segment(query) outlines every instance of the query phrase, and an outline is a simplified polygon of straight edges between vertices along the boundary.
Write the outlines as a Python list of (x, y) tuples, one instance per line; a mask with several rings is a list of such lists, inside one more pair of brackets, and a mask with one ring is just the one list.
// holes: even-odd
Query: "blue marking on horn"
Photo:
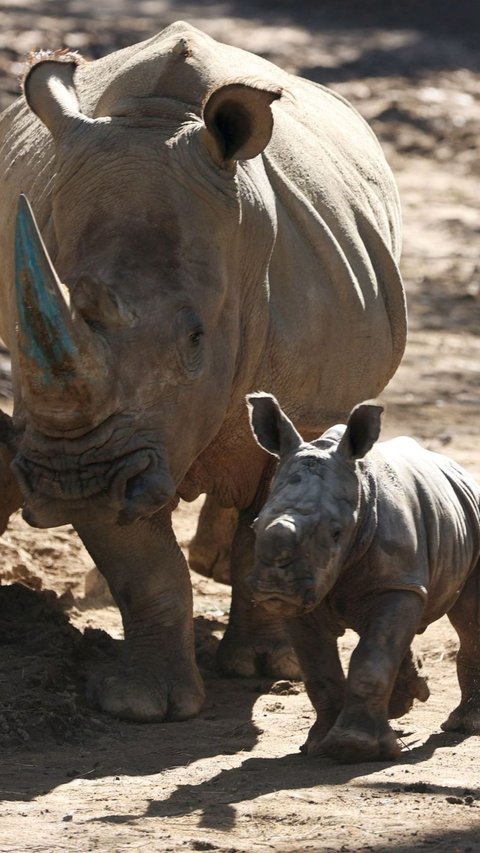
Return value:
[(21, 352), (39, 368), (46, 386), (56, 382), (61, 378), (66, 379), (73, 377), (73, 365), (79, 354), (68, 325), (70, 320), (67, 306), (57, 283), (57, 276), (49, 258), (28, 200), (24, 195), (20, 195), (17, 210), (15, 238), (15, 277), (16, 297), (20, 336)]

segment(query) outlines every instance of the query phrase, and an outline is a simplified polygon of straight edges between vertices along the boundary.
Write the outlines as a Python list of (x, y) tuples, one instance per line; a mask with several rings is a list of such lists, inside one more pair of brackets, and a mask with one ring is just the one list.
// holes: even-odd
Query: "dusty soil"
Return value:
[[(228, 588), (194, 576), (198, 653), (207, 686), (207, 700), (200, 716), (191, 722), (143, 726), (118, 722), (87, 709), (82, 698), (85, 672), (116, 652), (122, 629), (117, 610), (92, 582), (90, 560), (70, 529), (34, 532), (15, 516), (0, 543), (0, 739), (3, 755), (0, 776), (1, 852), (75, 850), (360, 851), (413, 850), (480, 851), (479, 739), (441, 733), (440, 724), (459, 699), (454, 667), (456, 637), (445, 619), (432, 626), (418, 641), (430, 679), (431, 698), (397, 723), (405, 749), (397, 762), (339, 766), (326, 759), (304, 759), (297, 750), (314, 718), (302, 685), (218, 678), (213, 656), (230, 606)], [(357, 105), (381, 138), (401, 189), (405, 223), (403, 267), (410, 303), (410, 339), (403, 365), (383, 397), (388, 404), (385, 434), (408, 432), (435, 449), (443, 449), (480, 477), (479, 425), (480, 313), (479, 209), (480, 183), (480, 63), (477, 44), (479, 9), (473, 2), (440, 3), (304, 2), (194, 4), (124, 0), (68, 1), (19, 0), (0, 9), (0, 104), (5, 107), (15, 95), (23, 55), (30, 49), (66, 44), (94, 57), (150, 34), (181, 16), (219, 38), (261, 53), (287, 68), (333, 86)], [(199, 504), (179, 508), (175, 521), (182, 546), (189, 545)], [(0, 355), (0, 390), (8, 407), (8, 362)], [(345, 662), (356, 641), (351, 633), (341, 642)]]

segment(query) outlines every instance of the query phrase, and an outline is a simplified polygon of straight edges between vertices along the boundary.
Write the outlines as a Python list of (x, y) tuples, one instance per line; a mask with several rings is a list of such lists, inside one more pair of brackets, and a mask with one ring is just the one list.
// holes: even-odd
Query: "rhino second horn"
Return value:
[(27, 198), (21, 194), (18, 203), (15, 238), (15, 283), (18, 324), (17, 339), (25, 403), (34, 420), (43, 428), (73, 429), (82, 426), (96, 407), (98, 413), (105, 395), (107, 379), (107, 358), (85, 323), (78, 318), (74, 323), (68, 305), (62, 293), (61, 285), (43, 241)]

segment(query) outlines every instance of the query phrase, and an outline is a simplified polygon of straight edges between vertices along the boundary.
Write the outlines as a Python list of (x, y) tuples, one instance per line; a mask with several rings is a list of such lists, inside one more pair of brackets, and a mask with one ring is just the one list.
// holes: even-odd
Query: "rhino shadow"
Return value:
[[(235, 804), (281, 791), (309, 789), (315, 788), (321, 803), (321, 788), (335, 786), (340, 787), (359, 777), (365, 777), (396, 765), (406, 766), (420, 764), (431, 758), (437, 749), (450, 748), (462, 742), (467, 736), (449, 733), (435, 733), (422, 745), (405, 751), (397, 761), (372, 762), (347, 765), (340, 765), (325, 757), (306, 758), (296, 752), (276, 758), (248, 758), (238, 767), (223, 770), (205, 783), (180, 785), (165, 801), (152, 799), (144, 812), (136, 814), (118, 814), (105, 816), (93, 822), (120, 824), (147, 818), (161, 818), (184, 817), (197, 811), (201, 812), (198, 827), (212, 830), (229, 831), (234, 827), (236, 819)], [(423, 790), (420, 783), (416, 786), (407, 784), (374, 782), (371, 787), (400, 789), (419, 793)], [(446, 794), (460, 796), (465, 794), (464, 789), (448, 788)], [(436, 789), (442, 794), (443, 786), (429, 786)]]

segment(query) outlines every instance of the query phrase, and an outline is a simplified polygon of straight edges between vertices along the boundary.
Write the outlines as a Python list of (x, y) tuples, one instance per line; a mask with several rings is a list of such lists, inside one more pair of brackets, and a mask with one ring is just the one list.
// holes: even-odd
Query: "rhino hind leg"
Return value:
[(389, 702), (389, 706), (388, 715), (389, 719), (395, 719), (401, 717), (409, 711), (412, 707), (415, 699), (424, 702), (429, 698), (430, 693), (427, 682), (427, 678), (419, 674), (423, 664), (421, 658), (413, 653), (411, 647), (402, 662)]
[(475, 571), (470, 577), (451, 611), (448, 616), (459, 637), (460, 643), (456, 661), (457, 673), (461, 694), (461, 702), (451, 713), (441, 727), (445, 731), (460, 731), (469, 734), (480, 734), (480, 562)]
[(256, 513), (250, 509), (239, 513), (238, 523), (232, 547), (232, 600), (229, 623), (219, 647), (217, 660), (220, 668), (226, 675), (245, 677), (252, 677), (260, 675), (269, 676), (274, 678), (301, 679), (301, 673), (297, 658), (287, 635), (283, 620), (278, 616), (264, 612), (262, 608), (253, 606), (251, 592), (246, 582), (246, 578), (252, 569), (254, 554), (254, 532), (251, 526)]
[(230, 584), (230, 565), (232, 544), (238, 519), (238, 511), (234, 508), (227, 508), (220, 506), (214, 496), (208, 494), (200, 512), (196, 533), (189, 546), (189, 567), (203, 576), (212, 578), (219, 583)]

